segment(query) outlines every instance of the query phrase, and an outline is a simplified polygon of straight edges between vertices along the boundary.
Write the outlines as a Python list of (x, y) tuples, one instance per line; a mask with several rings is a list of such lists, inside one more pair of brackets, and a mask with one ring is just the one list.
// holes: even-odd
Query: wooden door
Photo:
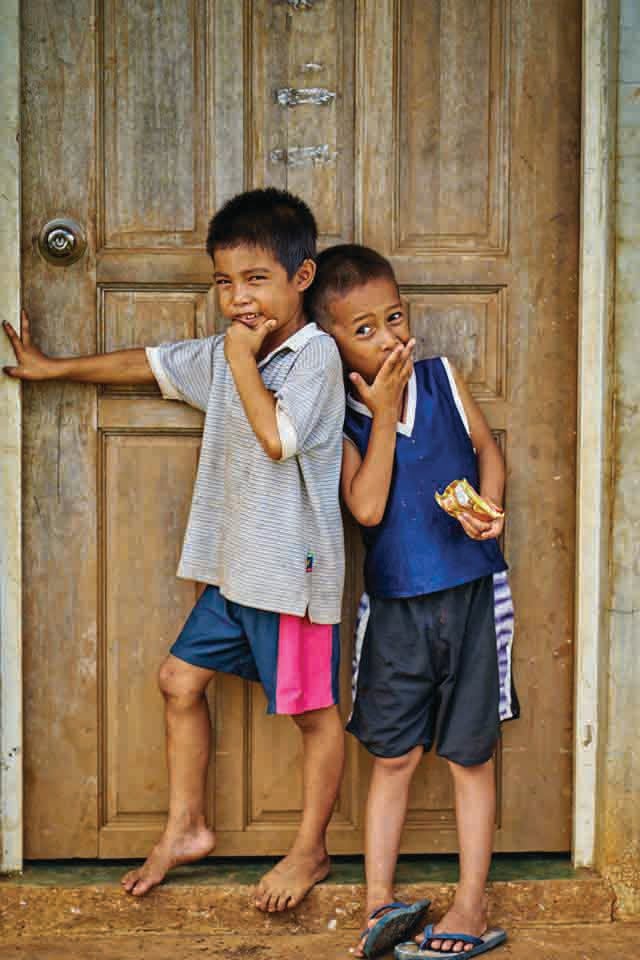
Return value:
[[(500, 753), (498, 850), (553, 850), (569, 848), (573, 575), (580, 2), (573, 0), (247, 0), (80, 0), (72, 5), (26, 0), (23, 5), (23, 225), (24, 298), (38, 344), (55, 356), (113, 349), (207, 334), (219, 328), (204, 241), (208, 216), (228, 197), (247, 186), (284, 185), (313, 205), (325, 244), (355, 239), (376, 247), (393, 259), (422, 353), (446, 353), (462, 367), (505, 452), (508, 469), (506, 555), (512, 566), (517, 618), (515, 666), (524, 717), (506, 728)], [(187, 407), (161, 401), (155, 389), (104, 389), (53, 383), (24, 387), (26, 857), (140, 857), (163, 827), (167, 796), (162, 709), (154, 674), (196, 597), (196, 585), (174, 578), (197, 460), (201, 417)], [(257, 686), (220, 676), (209, 690), (215, 733), (209, 788), (209, 816), (218, 829), (219, 853), (258, 854), (284, 851), (295, 834), (301, 805), (300, 740), (289, 720), (264, 718), (264, 697)], [(452, 792), (443, 762), (428, 757), (415, 779), (404, 849), (423, 851), (455, 849)], [(330, 832), (333, 852), (359, 852), (368, 760), (350, 739), (346, 777)], [(86, 231), (87, 252), (70, 267), (51, 266), (38, 254), (36, 238), (46, 220), (71, 215)], [(348, 713), (351, 629), (360, 583), (361, 548), (351, 522), (343, 636), (343, 704)]]

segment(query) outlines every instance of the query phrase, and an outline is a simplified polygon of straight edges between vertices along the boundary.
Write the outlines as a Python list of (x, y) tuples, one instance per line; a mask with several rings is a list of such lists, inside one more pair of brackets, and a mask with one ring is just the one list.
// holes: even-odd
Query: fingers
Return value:
[(474, 539), (484, 539), (484, 536), (493, 524), (483, 522), (467, 513), (463, 513), (458, 516), (459, 521), (463, 527), (468, 536)]
[(503, 517), (489, 522), (485, 522), (467, 513), (458, 514), (458, 519), (466, 533), (471, 538), (477, 540), (485, 540), (497, 538), (501, 534), (504, 522)]
[(403, 348), (401, 343), (393, 348), (393, 349), (386, 358), (379, 371), (378, 372), (376, 379), (388, 377), (396, 368), (400, 360)]
[(277, 321), (272, 318), (264, 321), (251, 332), (260, 339), (262, 343), (277, 325)]
[(23, 309), (21, 312), (21, 340), (24, 346), (29, 346), (31, 342), (30, 337), (30, 326), (28, 317), (26, 311)]
[(404, 379), (408, 369), (410, 375), (413, 363), (412, 356), (412, 351), (415, 344), (415, 339), (411, 338), (405, 345), (398, 343), (387, 357), (384, 362), (376, 378), (387, 379), (392, 379), (396, 374), (400, 379)]
[(13, 327), (9, 322), (5, 321), (3, 324), (4, 329), (12, 345), (15, 354), (18, 359), (22, 347), (22, 343), (19, 336)]
[(413, 350), (416, 341), (412, 338), (408, 342), (403, 349), (401, 353), (400, 374), (404, 383), (407, 383), (413, 371)]
[(360, 374), (354, 372), (349, 375), (350, 382), (352, 382), (362, 400), (365, 401), (370, 392), (370, 388), (366, 382)]

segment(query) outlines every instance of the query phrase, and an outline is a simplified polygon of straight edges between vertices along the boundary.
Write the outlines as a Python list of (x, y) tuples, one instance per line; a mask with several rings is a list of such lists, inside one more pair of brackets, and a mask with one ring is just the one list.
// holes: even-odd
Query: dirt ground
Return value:
[[(342, 932), (333, 934), (263, 935), (181, 936), (160, 934), (77, 937), (49, 937), (45, 940), (22, 938), (0, 943), (0, 960), (143, 960), (207, 960), (213, 958), (225, 960), (348, 960), (354, 935)], [(498, 960), (602, 960), (617, 956), (635, 957), (640, 951), (640, 924), (615, 923), (582, 926), (523, 927), (510, 930), (510, 940), (502, 947), (487, 955)]]

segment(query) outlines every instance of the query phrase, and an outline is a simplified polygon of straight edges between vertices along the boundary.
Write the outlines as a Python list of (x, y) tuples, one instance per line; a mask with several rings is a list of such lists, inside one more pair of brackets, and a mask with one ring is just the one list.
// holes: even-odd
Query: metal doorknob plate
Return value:
[(43, 227), (38, 238), (38, 247), (43, 258), (54, 265), (67, 266), (77, 261), (82, 255), (86, 248), (86, 239), (82, 227), (74, 220), (70, 218), (57, 218), (46, 223)]

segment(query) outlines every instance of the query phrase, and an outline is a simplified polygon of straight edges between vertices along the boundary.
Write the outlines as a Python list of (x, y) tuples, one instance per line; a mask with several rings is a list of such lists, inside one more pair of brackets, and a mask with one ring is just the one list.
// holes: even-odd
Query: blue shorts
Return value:
[(170, 652), (174, 656), (192, 665), (215, 671), (233, 674), (262, 684), (268, 699), (268, 713), (293, 715), (328, 707), (339, 702), (339, 625), (312, 624), (307, 618), (255, 609), (227, 600), (215, 586), (207, 586), (191, 613)]

